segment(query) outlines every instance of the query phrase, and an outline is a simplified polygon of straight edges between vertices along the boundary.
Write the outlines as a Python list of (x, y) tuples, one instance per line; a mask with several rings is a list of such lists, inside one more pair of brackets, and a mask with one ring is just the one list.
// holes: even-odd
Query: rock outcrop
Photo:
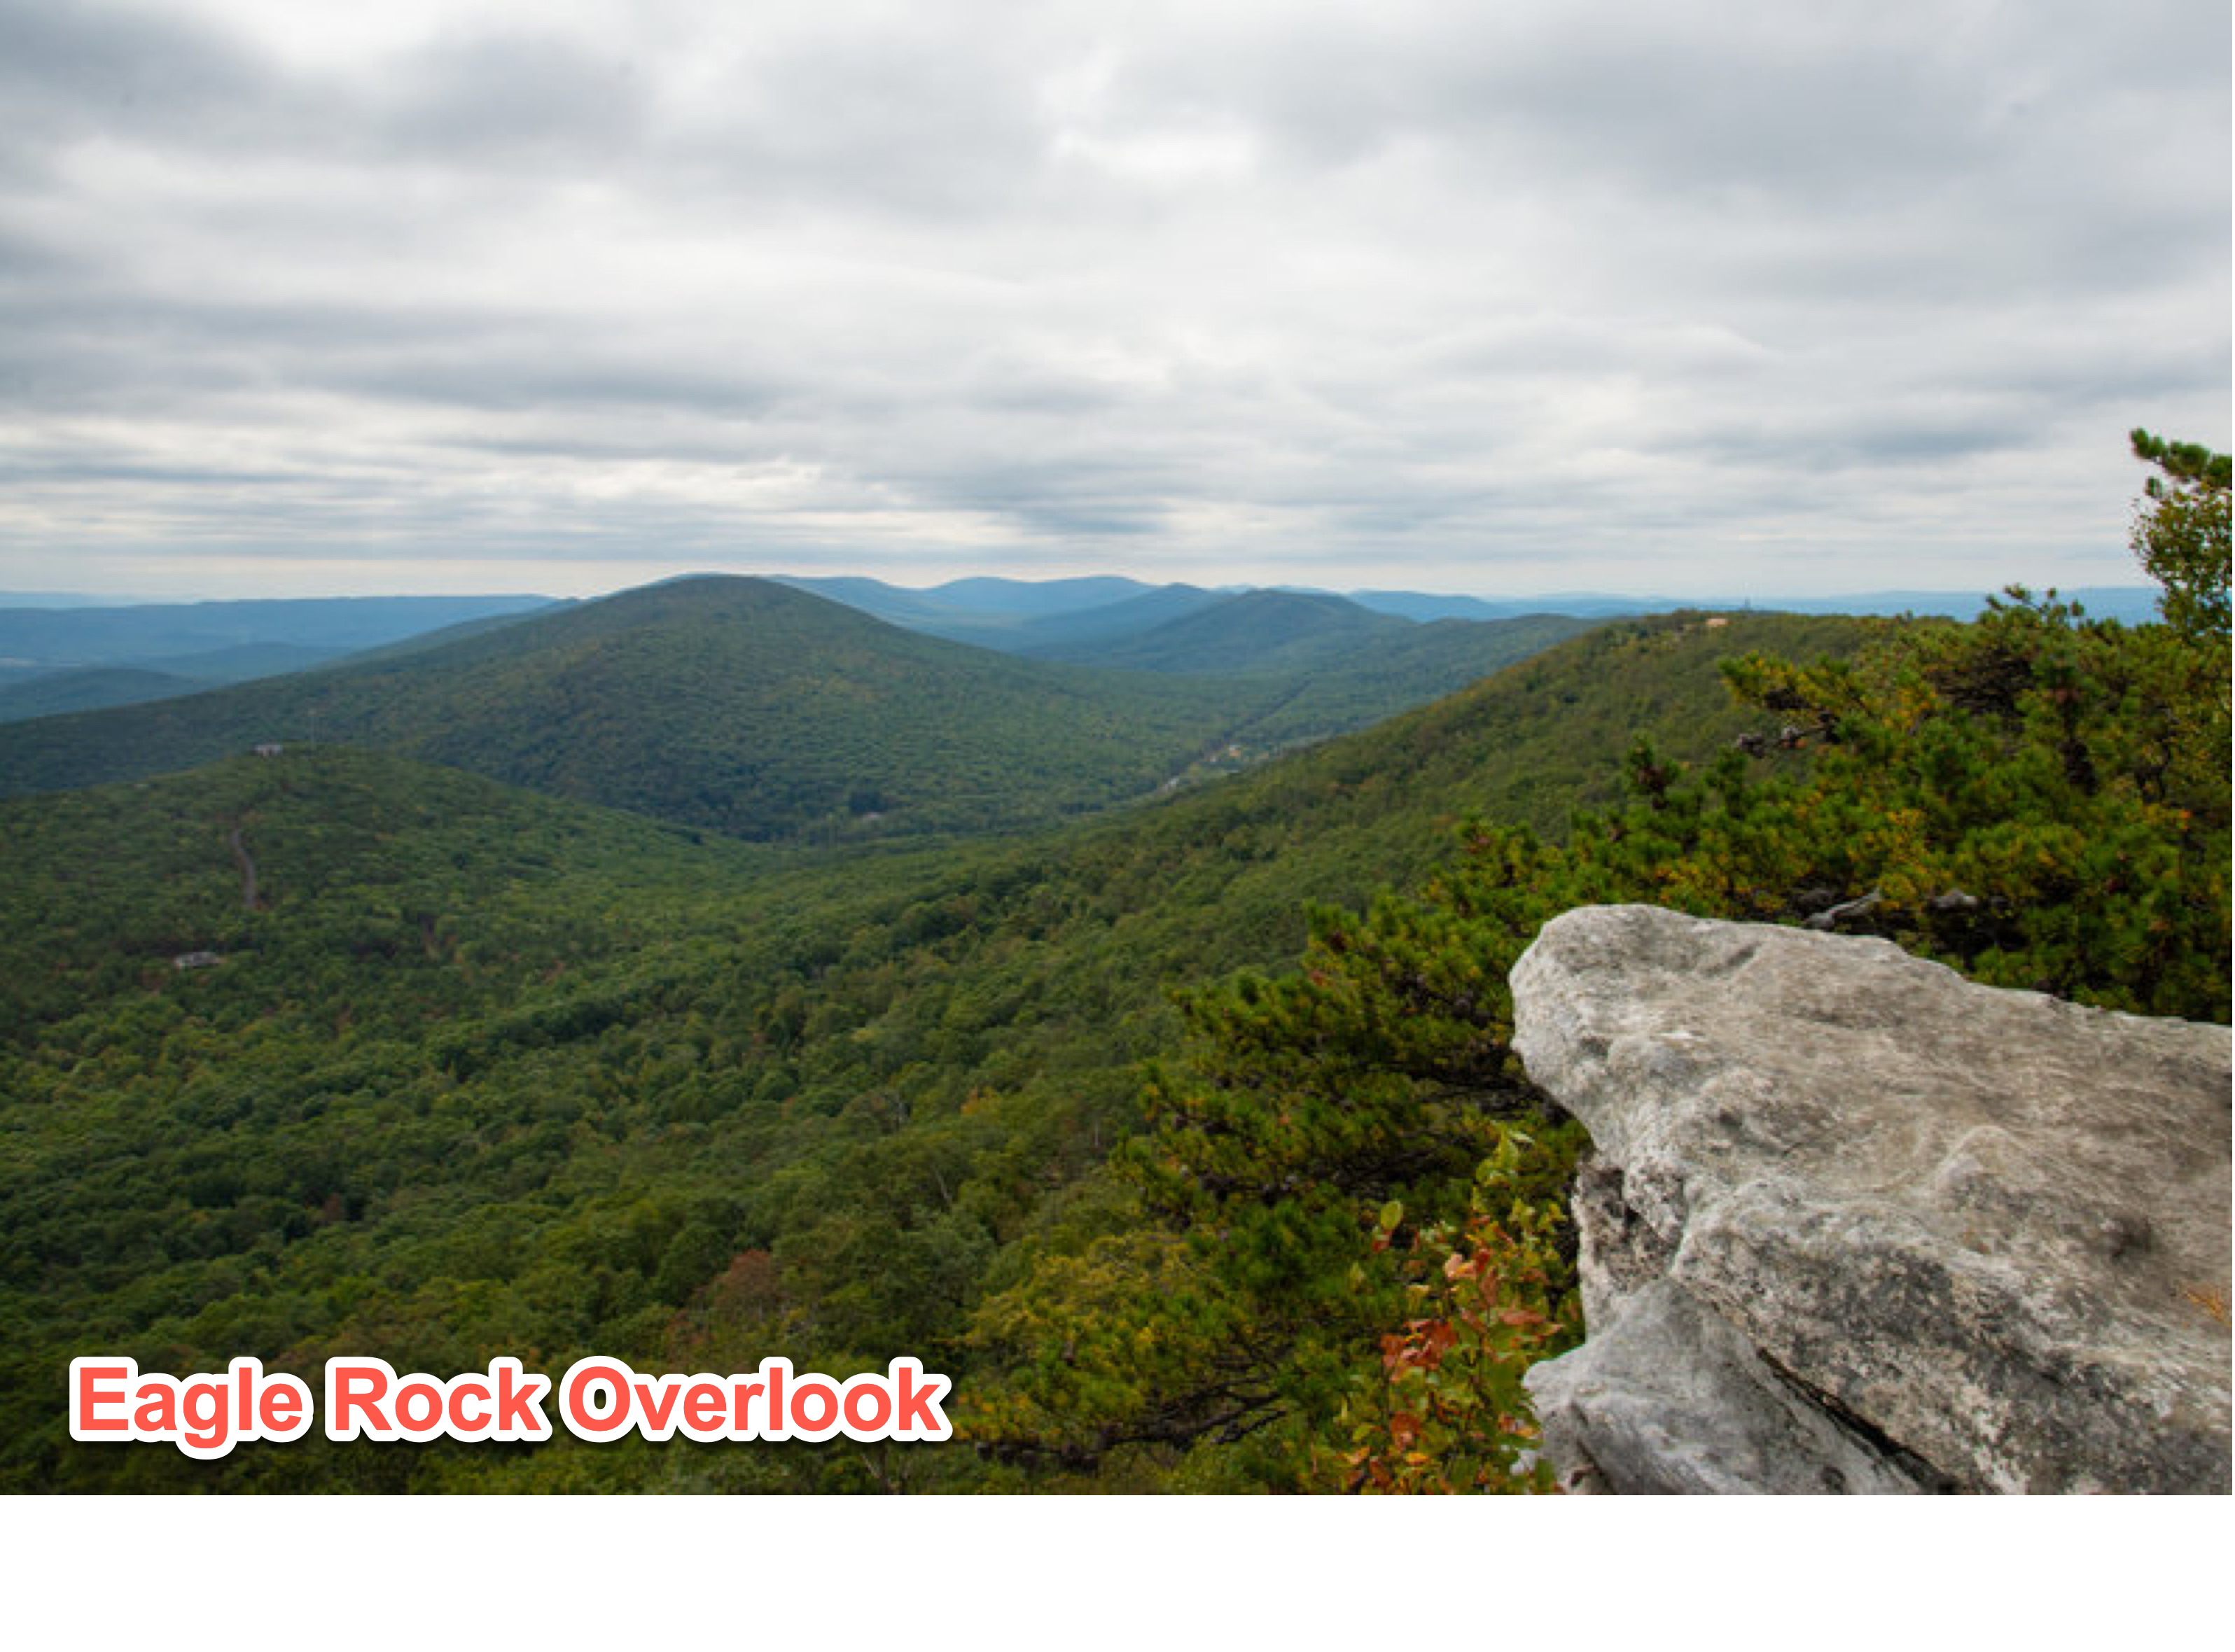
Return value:
[(2226, 1492), (2230, 1477), (2230, 1032), (2225, 1028), (2127, 1016), (1974, 983), (1884, 942), (1700, 920), (1648, 907), (1583, 908), (1550, 923), (1512, 971), (1517, 1047), (1534, 1081), (1585, 1123), (1596, 1148), (1576, 1187), (1587, 1342), (1529, 1374), (1549, 1453), (1572, 1487), (1631, 1492)]

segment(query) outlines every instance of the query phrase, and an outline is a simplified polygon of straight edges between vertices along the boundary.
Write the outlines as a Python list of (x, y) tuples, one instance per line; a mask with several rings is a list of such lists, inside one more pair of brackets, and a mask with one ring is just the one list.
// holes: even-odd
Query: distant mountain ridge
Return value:
[[(0, 726), (0, 795), (58, 790), (168, 772), (265, 744), (348, 742), (442, 763), (560, 797), (617, 806), (746, 839), (827, 840), (921, 833), (973, 833), (1050, 822), (1246, 766), (1297, 744), (1358, 728), (1448, 691), (1580, 630), (1583, 622), (1410, 624), (1331, 597), (1187, 592), (1180, 605), (1209, 604), (1148, 630), (1130, 669), (1098, 663), (1084, 643), (1078, 661), (1033, 659), (932, 637), (786, 584), (733, 576), (685, 578), (519, 617), (482, 617), (315, 670), (200, 693), (142, 681), (147, 703), (52, 715)], [(1150, 592), (1118, 605), (1170, 602)]]
[[(921, 589), (894, 585), (873, 578), (771, 575), (776, 580), (820, 593), (897, 624), (991, 647), (1034, 654), (1091, 635), (1106, 641), (1223, 598), (1260, 591), (1338, 598), (1372, 611), (1426, 624), (1440, 619), (1491, 620), (1551, 613), (1594, 620), (1694, 609), (1891, 617), (1907, 612), (1970, 619), (1983, 610), (1989, 592), (1890, 589), (1814, 597), (1738, 592), (1687, 597), (1580, 591), (1506, 597), (1386, 589), (1334, 590), (1301, 585), (1206, 589), (1183, 584), (1155, 585), (1117, 576), (1040, 581), (980, 576)], [(2059, 595), (2081, 603), (2090, 616), (2140, 624), (2156, 617), (2154, 586), (2075, 587)], [(1163, 592), (1170, 611), (1146, 602)], [(1058, 623), (1071, 629), (1061, 633), (1046, 628)], [(1124, 612), (1120, 604), (1144, 604)]]
[(193, 692), (198, 689), (302, 670), (454, 625), (513, 617), (554, 605), (541, 596), (501, 596), (351, 597), (60, 606), (47, 603), (0, 608), (0, 723), (69, 710), (137, 703)]
[[(160, 774), (268, 742), (339, 741), (395, 751), (538, 789), (758, 840), (1004, 830), (1064, 818), (1240, 767), (1449, 694), (1596, 623), (1569, 615), (1414, 620), (1325, 591), (1221, 591), (1109, 578), (1039, 582), (972, 578), (911, 594), (869, 580), (823, 581), (850, 603), (785, 582), (702, 575), (576, 604), (516, 597), (164, 605), (151, 610), (16, 611), (0, 615), (29, 646), (173, 643), (267, 629), (282, 612), (312, 636), (360, 638), (442, 617), (456, 622), (303, 671), (210, 691), (205, 684), (326, 659), (318, 644), (240, 641), (132, 665), (53, 671), (0, 686), (0, 795)], [(917, 623), (879, 619), (856, 604), (871, 600)]]
[(57, 667), (126, 663), (253, 645), (283, 644), (340, 653), (377, 646), (447, 625), (496, 614), (524, 613), (551, 605), (552, 598), (529, 595), (452, 597), (433, 596), (252, 600), (75, 608), (0, 608), (0, 658), (16, 665), (35, 663)]
[(1308, 668), (1346, 651), (1412, 630), (1412, 622), (1373, 612), (1338, 597), (1275, 591), (1257, 591), (1215, 597), (1144, 631), (1037, 649), (1037, 656), (1113, 668), (1163, 672), (1234, 672)]
[(897, 586), (868, 577), (811, 577), (774, 575), (772, 581), (836, 601), (894, 624), (953, 639), (999, 647), (1001, 639), (1023, 637), (1038, 623), (1112, 607), (1171, 587), (1155, 587), (1120, 576), (1095, 576), (1032, 581), (987, 576), (965, 578), (921, 590)]
[(136, 706), (0, 728), (0, 790), (19, 793), (166, 772), (265, 743), (339, 741), (398, 752), (568, 798), (616, 806), (750, 839), (848, 829), (976, 830), (1057, 818), (1150, 790), (1237, 722), (1231, 698), (1189, 683), (1013, 659), (891, 626), (831, 601), (765, 581), (731, 578), (672, 581), (337, 668)]
[[(1361, 593), (1356, 597), (1294, 587), (1205, 588), (1184, 584), (1154, 585), (1119, 578), (1085, 578), (1034, 582), (983, 576), (920, 590), (893, 586), (872, 578), (772, 576), (777, 582), (815, 592), (908, 629), (1033, 658), (1157, 671), (1248, 671), (1308, 665), (1315, 655), (1338, 653), (1342, 639), (1393, 636), (1402, 626), (1382, 626), (1381, 619), (1426, 623), (1443, 618), (1500, 620), (1560, 611), (1544, 604), (1399, 592)], [(1643, 611), (1639, 604), (1601, 597), (1563, 611), (1580, 619)]]
[[(1032, 659), (1100, 664), (1129, 670), (1242, 672), (1308, 668), (1321, 656), (1348, 670), (1367, 663), (1345, 656), (1340, 632), (1367, 636), (1367, 613), (1426, 625), (1562, 616), (1591, 621), (1693, 607), (1814, 613), (1976, 615), (1984, 594), (1894, 591), (1838, 597), (1690, 601), (1580, 591), (1516, 599), (1373, 588), (1343, 593), (1301, 586), (1206, 588), (1183, 584), (1152, 584), (1119, 575), (1030, 580), (979, 575), (916, 590), (865, 577), (777, 576), (771, 581), (813, 593), (907, 630)], [(184, 695), (200, 685), (244, 682), (393, 650), (429, 646), (567, 603), (526, 595), (333, 598), (135, 604), (49, 594), (0, 595), (0, 722)], [(1445, 654), (1422, 695), (1446, 691), (1471, 678), (1459, 673), (1480, 659), (1485, 670), (1511, 656), (1446, 638), (1402, 644), (1406, 655)], [(2093, 616), (2136, 623), (2155, 618), (2155, 591), (2147, 587), (2098, 587), (2064, 592)], [(1286, 625), (1267, 619), (1281, 605), (1264, 602), (1225, 607), (1222, 617), (1152, 639), (1150, 633), (1246, 597), (1301, 597), (1343, 604), (1344, 625), (1291, 604)], [(1388, 632), (1369, 645), (1378, 655), (1399, 646)]]

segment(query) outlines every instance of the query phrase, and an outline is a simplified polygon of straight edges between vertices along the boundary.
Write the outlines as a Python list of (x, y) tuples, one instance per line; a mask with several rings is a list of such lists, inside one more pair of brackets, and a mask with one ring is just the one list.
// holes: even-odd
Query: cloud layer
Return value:
[(2227, 445), (2230, 414), (2229, 15), (2216, 3), (1507, 6), (1380, 0), (1374, 4), (426, 4), (175, 0), (159, 8), (0, 0), (0, 586), (222, 595), (319, 590), (602, 589), (688, 568), (868, 571), (910, 583), (982, 571), (1533, 591), (1591, 587), (1694, 593), (2129, 582), (2130, 426)]

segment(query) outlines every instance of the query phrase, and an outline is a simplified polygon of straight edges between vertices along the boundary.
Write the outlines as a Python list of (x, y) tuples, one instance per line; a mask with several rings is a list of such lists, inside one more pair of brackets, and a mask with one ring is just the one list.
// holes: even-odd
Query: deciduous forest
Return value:
[[(1585, 1138), (1534, 1090), (1512, 1053), (1505, 971), (1549, 917), (1611, 900), (1884, 937), (1983, 981), (2150, 1015), (2229, 1020), (2229, 460), (2136, 432), (2150, 478), (2134, 544), (2165, 598), (2156, 624), (2101, 622), (2054, 595), (2009, 591), (1975, 623), (1686, 611), (1526, 632), (1514, 663), (1367, 728), (1401, 659), (1308, 682), (1045, 665), (894, 630), (799, 591), (672, 585), (493, 628), (438, 650), (0, 730), (0, 1486), (10, 1491), (1521, 1491), (1546, 1489), (1520, 1373), (1580, 1334), (1564, 1193)], [(842, 1377), (908, 1353), (953, 1377), (956, 1441), (924, 1446), (252, 1443), (214, 1462), (68, 1438), (62, 1373), (94, 1350), (183, 1373), (249, 1355), (311, 1381), (340, 1352), (445, 1374), (508, 1354), (546, 1373), (594, 1351), (652, 1370), (742, 1371), (770, 1354)], [(1223, 763), (1243, 682), (1259, 747)]]

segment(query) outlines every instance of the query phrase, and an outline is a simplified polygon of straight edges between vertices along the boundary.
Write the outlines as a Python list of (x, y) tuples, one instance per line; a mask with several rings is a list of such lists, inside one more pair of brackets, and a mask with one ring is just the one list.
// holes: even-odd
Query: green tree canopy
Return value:
[(2160, 604), (2168, 624), (2192, 636), (2225, 635), (2229, 628), (2231, 552), (2230, 509), (2231, 457), (2196, 444), (2172, 442), (2139, 428), (2130, 434), (2134, 456), (2158, 467), (2146, 483), (2147, 502), (2137, 515), (2132, 543), (2146, 570), (2165, 588)]
[(1976, 622), (1889, 624), (1855, 659), (1799, 663), (1750, 651), (1722, 666), (1735, 698), (1764, 721), (1701, 770), (1637, 742), (1628, 765), (1632, 801), (1548, 839), (1492, 821), (1471, 827), (1454, 861), (1412, 896), (1384, 896), (1363, 913), (1319, 909), (1297, 973), (1244, 976), (1180, 1002), (1191, 1035), (1185, 1061), (1160, 1068), (1144, 1095), (1144, 1131), (1111, 1157), (1105, 1229), (1078, 1250), (1052, 1246), (980, 1306), (976, 1342), (1006, 1373), (967, 1425), (982, 1446), (1011, 1460), (1107, 1472), (1128, 1452), (1177, 1485), (1522, 1490), (1542, 1482), (1518, 1374), (1576, 1333), (1564, 1194), (1581, 1132), (1535, 1092), (1513, 1055), (1508, 970), (1548, 918), (1580, 904), (1640, 900), (1696, 914), (1880, 936), (1983, 981), (2127, 1011), (2224, 1022), (2230, 1016), (2225, 459), (2136, 438), (2165, 473), (2152, 487), (2168, 624), (2126, 627), (2015, 587)]

